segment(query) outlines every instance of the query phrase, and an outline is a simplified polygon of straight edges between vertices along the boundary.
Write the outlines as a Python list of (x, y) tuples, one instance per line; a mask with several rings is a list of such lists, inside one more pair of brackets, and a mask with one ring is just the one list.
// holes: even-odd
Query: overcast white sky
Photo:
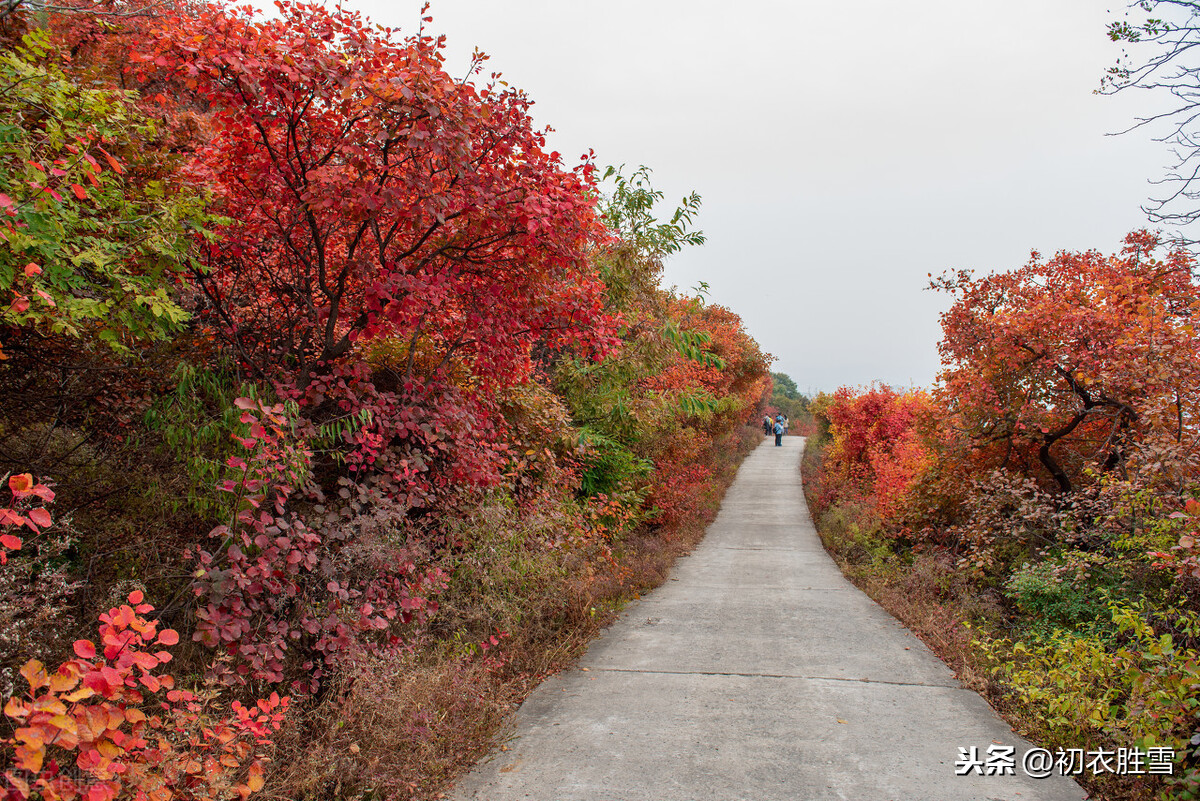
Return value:
[[(1125, 232), (1146, 224), (1139, 208), (1169, 155), (1144, 132), (1108, 137), (1154, 107), (1149, 95), (1106, 97), (1092, 94), (1119, 51), (1105, 36), (1106, 22), (1126, 12), (1123, 0), (859, 0), (853, 3), (807, 0), (608, 0), (603, 3), (550, 0), (433, 0), (433, 31), (447, 34), (450, 72), (460, 75), (474, 46), (492, 56), (488, 66), (533, 97), (536, 122), (556, 128), (549, 143), (571, 163), (590, 147), (603, 164), (647, 165), (672, 204), (693, 188), (704, 197), (700, 223), (709, 243), (671, 258), (665, 280), (684, 289), (707, 281), (713, 299), (742, 315), (751, 333), (802, 389), (831, 389), (878, 380), (898, 386), (931, 384), (937, 374), (938, 317), (946, 299), (925, 290), (928, 274), (962, 266), (983, 271), (1020, 266), (1032, 250), (1117, 249)], [(420, 0), (344, 0), (378, 22), (410, 31), (418, 24)]]

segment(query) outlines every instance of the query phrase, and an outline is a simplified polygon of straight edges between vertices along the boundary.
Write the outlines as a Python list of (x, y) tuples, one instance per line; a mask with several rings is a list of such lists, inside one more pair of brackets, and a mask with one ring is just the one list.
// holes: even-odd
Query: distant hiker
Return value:
[(785, 428), (781, 418), (776, 421), (774, 426), (775, 442), (775, 446), (782, 446), (782, 438), (785, 431)]
[(785, 435), (787, 433), (790, 425), (790, 421), (787, 415), (784, 415), (783, 419), (784, 431)]
[(771, 433), (772, 425), (772, 421), (769, 415), (763, 417), (762, 426), (764, 435), (768, 435)]

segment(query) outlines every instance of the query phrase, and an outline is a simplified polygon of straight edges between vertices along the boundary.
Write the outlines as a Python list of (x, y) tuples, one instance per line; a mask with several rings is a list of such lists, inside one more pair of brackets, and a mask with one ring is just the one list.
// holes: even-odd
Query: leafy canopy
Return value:
[(192, 264), (189, 238), (212, 220), (204, 213), (202, 196), (173, 185), (170, 167), (144, 146), (156, 136), (154, 124), (136, 111), (132, 94), (83, 88), (53, 67), (42, 64), (49, 51), (44, 33), (27, 34), (22, 46), (0, 55), (0, 304), (0, 324), (11, 327), (31, 327), (43, 333), (96, 337), (122, 353), (138, 340), (168, 338), (188, 316), (167, 291), (173, 276)]

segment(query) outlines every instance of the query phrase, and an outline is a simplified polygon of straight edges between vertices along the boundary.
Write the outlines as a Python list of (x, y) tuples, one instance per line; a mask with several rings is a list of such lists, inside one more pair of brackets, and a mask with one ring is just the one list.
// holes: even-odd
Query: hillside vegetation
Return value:
[[(900, 391), (878, 386), (820, 396), (811, 404), (820, 432), (810, 443), (804, 466), (810, 505), (826, 543), (857, 581), (912, 627), (1028, 734), (1048, 748), (1110, 753), (1103, 762), (1068, 770), (1105, 799), (1200, 798), (1197, 708), (1200, 691), (1200, 335), (1196, 328), (1200, 297), (1192, 256), (1138, 231), (1116, 255), (1064, 252), (1014, 270), (981, 277), (959, 272), (934, 281), (954, 302), (943, 316), (942, 371), (935, 389)], [(1117, 760), (1134, 750), (1174, 754), (1155, 769)]]
[(771, 386), (767, 360), (735, 314), (704, 297), (660, 289), (661, 259), (703, 239), (695, 229), (696, 195), (660, 221), (647, 170), (599, 174), (590, 155), (568, 167), (529, 116), (530, 99), (475, 63), (466, 82), (446, 74), (439, 38), (378, 29), (355, 13), (284, 1), (270, 21), (225, 4), (70, 3), (34, 13), (11, 3), (0, 15), (0, 209), (0, 651), (4, 797), (53, 799), (432, 798), (489, 746), (489, 738), (529, 687), (570, 660), (624, 600), (662, 580), (672, 557), (694, 545), (748, 447)]

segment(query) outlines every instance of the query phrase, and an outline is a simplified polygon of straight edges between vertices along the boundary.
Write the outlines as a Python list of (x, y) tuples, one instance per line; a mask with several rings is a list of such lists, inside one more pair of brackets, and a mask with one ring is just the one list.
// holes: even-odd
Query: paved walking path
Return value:
[[(1084, 798), (1077, 784), (1061, 778), (1031, 780), (1021, 768), (1021, 755), (1031, 746), (1013, 733), (978, 695), (961, 687), (948, 668), (888, 614), (846, 581), (821, 547), (804, 502), (798, 466), (804, 440), (789, 436), (781, 449), (769, 439), (746, 459), (702, 545), (679, 562), (667, 584), (631, 607), (591, 648), (578, 667), (546, 681), (522, 706), (509, 746), (459, 782), (455, 797), (461, 801), (801, 801), (831, 799), (862, 801), (1075, 800)], [(1015, 776), (955, 776), (959, 748), (975, 746), (982, 757), (993, 743), (1015, 746)]]

